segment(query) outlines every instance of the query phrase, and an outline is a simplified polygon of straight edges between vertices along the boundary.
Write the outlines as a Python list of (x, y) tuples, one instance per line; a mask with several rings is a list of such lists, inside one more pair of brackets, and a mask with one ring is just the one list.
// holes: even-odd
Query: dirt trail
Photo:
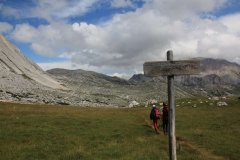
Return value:
[[(178, 137), (178, 135), (176, 138), (177, 142), (177, 146), (181, 145), (185, 146), (190, 149), (193, 150), (201, 155), (205, 158), (209, 160), (227, 160), (227, 158), (217, 155), (216, 155), (207, 149), (205, 148), (200, 147), (193, 143), (189, 141), (182, 137)], [(153, 128), (153, 127), (150, 121), (146, 119), (144, 121), (146, 122), (149, 127)], [(163, 135), (164, 134), (160, 134), (161, 138)]]
[(209, 150), (205, 148), (201, 147), (200, 147), (192, 142), (189, 141), (181, 137), (178, 137), (177, 135), (177, 143), (181, 145), (185, 146), (190, 149), (195, 151), (196, 152), (200, 154), (205, 158), (209, 160), (226, 160), (226, 158), (218, 155), (216, 155)]

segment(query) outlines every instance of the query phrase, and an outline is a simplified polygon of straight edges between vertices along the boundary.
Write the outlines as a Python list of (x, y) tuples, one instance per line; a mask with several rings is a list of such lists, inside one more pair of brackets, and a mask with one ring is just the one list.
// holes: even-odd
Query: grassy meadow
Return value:
[[(0, 159), (3, 160), (92, 160), (147, 160), (168, 160), (168, 138), (162, 134), (157, 135), (152, 128), (149, 118), (150, 108), (141, 107), (128, 109), (124, 108), (120, 109), (112, 108), (87, 108), (63, 106), (29, 105), (22, 104), (0, 103)], [(225, 100), (229, 105), (225, 107), (216, 107), (216, 102), (203, 98), (201, 99), (182, 99), (176, 101), (176, 121), (177, 143), (177, 155), (179, 160), (200, 160), (213, 159), (240, 160), (240, 100), (236, 98), (232, 98)], [(197, 107), (192, 107), (195, 103)]]

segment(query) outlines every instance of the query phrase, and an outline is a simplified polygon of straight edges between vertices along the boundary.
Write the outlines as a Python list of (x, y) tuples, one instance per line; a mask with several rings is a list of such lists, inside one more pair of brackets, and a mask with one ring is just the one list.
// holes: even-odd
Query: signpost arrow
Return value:
[(174, 85), (173, 83), (174, 79), (174, 75), (188, 75), (199, 74), (200, 72), (200, 61), (191, 60), (177, 61), (173, 61), (173, 53), (171, 50), (167, 51), (167, 61), (147, 62), (145, 62), (143, 66), (144, 71), (144, 75), (152, 77), (159, 76), (167, 76), (168, 80), (168, 94), (169, 114), (169, 159), (172, 160), (177, 160), (176, 151), (176, 145), (175, 124), (175, 117), (174, 96)]

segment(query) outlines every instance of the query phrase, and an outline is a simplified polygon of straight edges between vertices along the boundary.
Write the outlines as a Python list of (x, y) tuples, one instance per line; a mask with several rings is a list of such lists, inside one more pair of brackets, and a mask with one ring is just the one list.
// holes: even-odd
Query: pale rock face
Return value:
[(22, 75), (26, 78), (33, 80), (45, 86), (55, 89), (67, 89), (64, 87), (58, 82), (51, 77), (46, 73), (38, 66), (34, 63), (26, 58), (20, 51), (20, 50), (13, 45), (1, 35), (0, 36), (0, 71), (1, 69), (0, 75), (3, 76), (7, 76), (10, 74)]

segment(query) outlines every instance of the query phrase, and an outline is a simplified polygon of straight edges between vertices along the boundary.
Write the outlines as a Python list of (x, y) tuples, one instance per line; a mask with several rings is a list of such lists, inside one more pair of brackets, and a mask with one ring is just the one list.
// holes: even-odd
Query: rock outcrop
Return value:
[(0, 71), (1, 69), (0, 76), (3, 77), (9, 77), (7, 78), (14, 77), (20, 77), (17, 75), (21, 75), (23, 78), (32, 80), (37, 82), (45, 86), (55, 89), (66, 89), (66, 88), (62, 86), (62, 85), (47, 74), (41, 68), (31, 61), (24, 56), (20, 51), (20, 50), (13, 45), (1, 35), (0, 36)]
[[(177, 76), (174, 78), (176, 83), (181, 87), (179, 88), (185, 88), (190, 91), (193, 95), (212, 96), (239, 95), (240, 93), (240, 65), (235, 63), (226, 61), (226, 60), (206, 58), (196, 58), (201, 61), (200, 62), (200, 67), (201, 73), (200, 75), (182, 76)], [(139, 75), (135, 75), (129, 80), (136, 83), (150, 83), (148, 82), (154, 83), (154, 79), (156, 80), (156, 78), (150, 78), (145, 76), (141, 74), (137, 74)], [(161, 79), (161, 77), (158, 78)]]

